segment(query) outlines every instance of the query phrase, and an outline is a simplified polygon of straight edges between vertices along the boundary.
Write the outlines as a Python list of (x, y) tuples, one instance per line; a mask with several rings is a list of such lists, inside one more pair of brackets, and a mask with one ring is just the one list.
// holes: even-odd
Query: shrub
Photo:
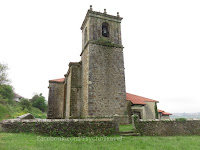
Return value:
[(185, 118), (177, 118), (174, 120), (179, 121), (181, 122), (182, 120), (182, 122), (188, 120)]
[(4, 100), (5, 101), (9, 103), (12, 103), (13, 101), (14, 94), (12, 86), (3, 84), (4, 85), (0, 85), (0, 97), (1, 101), (3, 98)]
[(31, 109), (31, 102), (27, 99), (24, 98), (19, 101), (21, 102), (19, 102), (22, 108), (22, 110), (25, 110), (26, 109), (30, 111)]
[(32, 104), (32, 106), (37, 108), (44, 112), (46, 111), (47, 107), (46, 102), (45, 104), (45, 99), (40, 93), (40, 95)]

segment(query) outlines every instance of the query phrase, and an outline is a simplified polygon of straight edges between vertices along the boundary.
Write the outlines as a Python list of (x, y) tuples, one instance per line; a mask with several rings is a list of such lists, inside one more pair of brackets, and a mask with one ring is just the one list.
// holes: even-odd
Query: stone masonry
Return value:
[(108, 15), (104, 9), (104, 13), (93, 11), (91, 7), (88, 11), (81, 27), (82, 33), (82, 44), (81, 61), (79, 62), (70, 63), (68, 71), (64, 78), (59, 80), (50, 80), (48, 106), (49, 104), (48, 113), (48, 118), (82, 118), (80, 117), (89, 118), (94, 118), (111, 117), (116, 114), (123, 116), (127, 113), (125, 82), (124, 65), (123, 49), (121, 37), (121, 22), (122, 18), (117, 13), (117, 16)]

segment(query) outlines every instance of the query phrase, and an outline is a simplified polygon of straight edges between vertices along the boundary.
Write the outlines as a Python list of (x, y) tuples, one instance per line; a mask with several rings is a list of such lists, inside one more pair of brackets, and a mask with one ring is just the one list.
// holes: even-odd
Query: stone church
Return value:
[(81, 26), (82, 34), (82, 45), (81, 58), (80, 62), (70, 62), (68, 70), (62, 79), (49, 80), (49, 88), (48, 109), (47, 118), (52, 119), (81, 118), (103, 118), (112, 117), (116, 114), (120, 116), (122, 124), (130, 122), (130, 116), (134, 113), (139, 115), (141, 119), (155, 119), (156, 117), (155, 108), (157, 101), (126, 93), (125, 84), (124, 62), (122, 41), (121, 36), (121, 25), (122, 17), (119, 16), (119, 13), (115, 16), (107, 14), (105, 8), (103, 13), (94, 11), (92, 9), (91, 5), (87, 13)]
[(127, 110), (126, 98), (125, 81), (124, 67), (123, 48), (121, 37), (121, 21), (122, 19), (119, 15), (119, 13), (115, 16), (107, 14), (105, 9), (103, 13), (97, 12), (92, 10), (92, 7), (90, 7), (81, 26), (82, 34), (82, 41), (81, 62), (73, 62), (69, 63), (69, 68), (63, 79), (53, 80), (49, 80), (49, 94), (48, 105), (49, 105), (47, 118), (78, 118), (107, 117), (111, 117), (116, 114), (122, 116), (126, 114)]

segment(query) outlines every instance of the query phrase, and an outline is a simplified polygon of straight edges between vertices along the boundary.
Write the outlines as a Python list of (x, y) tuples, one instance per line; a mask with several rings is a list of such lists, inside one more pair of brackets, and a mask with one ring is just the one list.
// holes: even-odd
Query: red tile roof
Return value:
[(57, 79), (49, 80), (49, 82), (60, 82), (60, 83), (64, 82), (65, 78), (59, 78), (61, 79)]
[(126, 93), (126, 100), (128, 100), (132, 102), (134, 104), (136, 104), (145, 105), (146, 103), (134, 95), (132, 94)]
[(173, 115), (170, 113), (168, 113), (162, 110), (158, 110), (160, 109), (156, 110), (160, 113), (162, 113), (164, 115)]
[(144, 102), (158, 102), (158, 101), (143, 97), (128, 93), (126, 93), (126, 100), (128, 100), (132, 102), (134, 104), (138, 104), (143, 105), (147, 104)]
[(163, 112), (161, 113), (164, 115), (173, 115), (171, 113)]
[(161, 110), (157, 109), (158, 112), (163, 112), (165, 111)]

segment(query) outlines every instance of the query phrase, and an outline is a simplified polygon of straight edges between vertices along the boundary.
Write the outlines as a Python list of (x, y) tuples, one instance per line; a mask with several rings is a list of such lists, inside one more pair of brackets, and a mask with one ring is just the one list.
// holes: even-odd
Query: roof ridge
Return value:
[[(130, 94), (137, 97), (142, 98), (143, 98), (144, 103), (145, 102), (148, 102), (148, 100), (151, 102), (159, 102), (159, 101), (148, 98), (141, 96), (129, 93), (126, 94)], [(145, 101), (145, 99), (146, 99), (146, 100)]]

